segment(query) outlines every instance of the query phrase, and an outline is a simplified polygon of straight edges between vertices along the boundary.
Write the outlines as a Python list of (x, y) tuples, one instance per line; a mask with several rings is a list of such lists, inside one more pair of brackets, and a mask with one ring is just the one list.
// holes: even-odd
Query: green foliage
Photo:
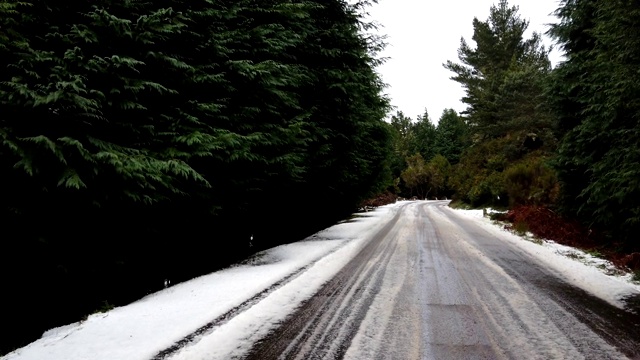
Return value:
[(428, 164), (428, 169), (430, 173), (430, 183), (433, 195), (437, 197), (445, 195), (448, 191), (448, 184), (451, 168), (451, 166), (447, 158), (442, 155), (438, 154), (431, 159)]
[(473, 20), (475, 49), (462, 39), (459, 54), (460, 63), (448, 61), (444, 66), (455, 74), (452, 78), (464, 87), (466, 95), (462, 100), (468, 105), (464, 119), (457, 118), (454, 112), (443, 114), (442, 134), (452, 134), (437, 147), (454, 165), (450, 185), (457, 198), (475, 205), (503, 206), (528, 201), (552, 201), (550, 194), (553, 174), (540, 167), (525, 165), (527, 159), (535, 153), (545, 157), (556, 149), (556, 141), (552, 130), (554, 117), (547, 103), (546, 86), (549, 80), (551, 71), (547, 50), (542, 44), (540, 34), (533, 33), (529, 39), (523, 38), (529, 24), (519, 16), (517, 6), (510, 6), (506, 0), (502, 0), (490, 8), (489, 18), (485, 21)]
[(529, 228), (528, 224), (524, 221), (518, 221), (513, 224), (513, 229), (518, 235), (522, 236), (526, 235), (529, 230)]
[(431, 120), (426, 109), (422, 116), (418, 116), (416, 123), (412, 126), (413, 140), (413, 145), (412, 149), (414, 153), (417, 152), (421, 154), (424, 159), (432, 159), (436, 154), (436, 148), (437, 134), (436, 127)]
[(480, 142), (469, 148), (463, 154), (459, 163), (454, 166), (451, 171), (450, 184), (451, 189), (455, 192), (455, 198), (469, 203), (474, 206), (487, 205), (493, 205), (500, 206), (508, 203), (508, 198), (504, 184), (504, 179), (503, 172), (507, 165), (507, 158), (504, 156), (505, 150), (510, 145), (510, 141), (504, 138)]
[(567, 60), (555, 70), (551, 90), (554, 108), (559, 116), (558, 133), (562, 138), (555, 166), (562, 186), (562, 209), (569, 215), (578, 217), (586, 224), (601, 230), (617, 241), (623, 241), (628, 248), (638, 248), (637, 234), (640, 230), (640, 154), (635, 150), (640, 140), (640, 102), (637, 97), (640, 92), (640, 76), (637, 70), (640, 59), (640, 26), (636, 20), (640, 14), (637, 4), (625, 1), (564, 0), (557, 12), (561, 21), (553, 27), (551, 32), (567, 53)]
[(405, 169), (406, 165), (405, 159), (414, 153), (413, 145), (414, 141), (413, 127), (411, 118), (405, 116), (403, 112), (399, 111), (391, 117), (390, 130), (392, 135), (393, 151), (391, 161), (391, 167), (394, 178), (399, 178), (401, 172)]
[(604, 259), (605, 257), (605, 255), (598, 250), (596, 249), (585, 249), (584, 252), (594, 257)]
[(529, 25), (527, 21), (520, 18), (517, 6), (509, 7), (507, 0), (500, 0), (498, 4), (491, 7), (489, 18), (485, 21), (473, 20), (475, 48), (473, 48), (462, 38), (459, 52), (460, 64), (449, 61), (443, 66), (456, 74), (452, 78), (464, 87), (466, 94), (462, 101), (468, 105), (467, 114), (472, 133), (476, 139), (500, 137), (516, 131), (537, 129), (545, 123), (549, 123), (549, 117), (539, 105), (544, 102), (542, 86), (550, 69), (550, 64), (547, 56), (548, 52), (542, 44), (540, 34), (533, 33), (531, 38), (525, 40), (523, 36)]
[[(412, 123), (412, 119), (404, 115), (403, 111), (399, 111), (391, 117), (391, 125), (395, 132), (397, 137), (401, 140), (406, 141), (411, 138)], [(409, 151), (409, 144), (404, 142), (396, 145), (401, 145), (400, 149), (404, 152), (405, 151)]]
[[(432, 159), (436, 154), (437, 132), (436, 127), (430, 119), (426, 109), (424, 114), (417, 117), (415, 123), (411, 118), (407, 117), (400, 111), (391, 117), (391, 127), (393, 135), (393, 151), (391, 163), (392, 174), (400, 185), (400, 192), (409, 197), (411, 193), (415, 193), (415, 186), (401, 183), (402, 178), (401, 173), (407, 169), (406, 159), (419, 153), (423, 161)], [(422, 191), (420, 197), (426, 196)]]
[(558, 192), (558, 184), (555, 171), (546, 164), (546, 151), (541, 150), (529, 152), (518, 138), (500, 138), (479, 143), (467, 149), (463, 154), (459, 163), (452, 168), (450, 185), (456, 194), (456, 198), (469, 202), (475, 206), (484, 205), (498, 206), (527, 204), (534, 205), (553, 204), (557, 200)]
[[(426, 110), (423, 115), (419, 116), (415, 122), (409, 117), (405, 116), (403, 112), (399, 111), (391, 117), (391, 125), (394, 134), (393, 138), (394, 146), (394, 152), (396, 159), (401, 159), (403, 163), (406, 158), (416, 153), (420, 153), (424, 159), (430, 159), (435, 155), (434, 148), (436, 137), (436, 127), (431, 121)], [(403, 168), (403, 164), (399, 166)]]
[(458, 163), (461, 155), (466, 148), (470, 145), (469, 132), (468, 126), (464, 119), (457, 114), (454, 109), (445, 109), (439, 120), (435, 133), (435, 138), (434, 151), (443, 156), (452, 164)]
[(382, 46), (378, 38), (360, 35), (363, 15), (356, 11), (366, 4), (351, 6), (343, 2), (264, 3), (257, 7), (251, 1), (240, 1), (228, 6), (214, 2), (194, 4), (177, 0), (157, 3), (126, 2), (122, 3), (71, 4), (49, 7), (43, 2), (2, 4), (3, 68), (9, 69), (0, 78), (0, 96), (3, 126), (0, 142), (4, 168), (9, 169), (17, 187), (25, 176), (52, 191), (89, 190), (92, 203), (104, 204), (121, 198), (149, 204), (198, 193), (203, 202), (228, 207), (227, 197), (242, 201), (258, 194), (273, 194), (294, 184), (300, 192), (334, 189), (331, 200), (349, 196), (349, 203), (378, 189), (384, 181), (390, 135), (382, 120), (389, 104), (381, 94), (383, 85), (373, 69), (378, 62), (372, 55)]
[[(406, 196), (417, 196), (421, 198), (429, 196), (443, 197), (451, 194), (450, 187), (448, 181), (451, 163), (457, 163), (461, 154), (469, 144), (468, 127), (465, 121), (453, 109), (446, 109), (437, 127), (430, 120), (427, 111), (414, 122), (401, 112), (397, 112), (391, 119), (390, 129), (392, 129), (393, 137), (392, 173), (397, 179), (398, 187), (397, 191)], [(415, 160), (419, 153), (421, 161)]]
[(437, 155), (427, 163), (419, 152), (407, 158), (407, 168), (402, 172), (401, 177), (405, 184), (409, 189), (411, 195), (416, 196), (421, 199), (425, 199), (431, 196), (438, 197), (445, 193), (447, 187), (447, 183), (450, 170), (450, 165), (446, 158), (441, 155)]
[(103, 301), (101, 306), (94, 312), (97, 313), (105, 313), (110, 311), (114, 309), (116, 307), (107, 301), (105, 301), (107, 300)]
[(421, 154), (418, 153), (407, 158), (407, 168), (402, 172), (401, 177), (405, 184), (410, 190), (412, 194), (414, 194), (421, 199), (425, 198), (431, 189), (430, 184), (430, 174), (426, 163)]
[(531, 156), (509, 166), (504, 173), (504, 182), (511, 206), (524, 205), (543, 205), (555, 203), (558, 191), (558, 185), (555, 172), (547, 165), (544, 158), (535, 156)]

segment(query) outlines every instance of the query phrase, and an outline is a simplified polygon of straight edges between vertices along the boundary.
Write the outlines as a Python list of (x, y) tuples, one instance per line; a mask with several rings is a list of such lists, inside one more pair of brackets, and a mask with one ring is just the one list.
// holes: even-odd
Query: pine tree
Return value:
[(436, 129), (435, 144), (435, 152), (444, 156), (453, 166), (458, 162), (462, 153), (470, 144), (469, 140), (468, 127), (464, 119), (458, 115), (456, 111), (452, 109), (445, 109), (441, 116)]
[(579, 217), (587, 224), (608, 234), (611, 240), (624, 242), (628, 249), (638, 249), (637, 234), (640, 229), (640, 170), (638, 166), (640, 156), (636, 150), (640, 138), (640, 103), (638, 99), (640, 79), (637, 70), (640, 59), (639, 23), (640, 9), (636, 3), (625, 1), (564, 0), (557, 12), (561, 20), (551, 31), (566, 52), (567, 60), (554, 72), (553, 93), (554, 105), (559, 117), (558, 132), (562, 137), (556, 164), (563, 191), (562, 205), (566, 213)]
[(500, 0), (498, 4), (491, 7), (489, 18), (485, 21), (473, 20), (475, 48), (473, 48), (462, 38), (459, 50), (459, 64), (449, 61), (443, 66), (456, 74), (451, 78), (464, 87), (466, 94), (462, 101), (468, 105), (466, 115), (473, 132), (477, 138), (493, 138), (503, 136), (507, 133), (525, 128), (530, 129), (539, 127), (540, 122), (548, 121), (547, 116), (540, 116), (537, 107), (543, 101), (541, 83), (551, 68), (548, 59), (548, 50), (542, 45), (540, 34), (534, 32), (530, 39), (524, 39), (524, 34), (528, 27), (529, 22), (520, 18), (517, 6), (509, 7), (507, 0)]
[(426, 109), (423, 115), (418, 117), (416, 123), (412, 125), (413, 140), (412, 153), (420, 153), (424, 159), (429, 160), (433, 158), (437, 153), (435, 149), (436, 137), (436, 127), (431, 120)]
[(519, 16), (517, 6), (510, 6), (506, 0), (502, 0), (490, 8), (489, 18), (485, 21), (473, 20), (475, 49), (462, 39), (459, 54), (460, 63), (446, 62), (445, 67), (456, 74), (451, 78), (464, 86), (466, 96), (461, 100), (469, 106), (463, 113), (468, 125), (471, 147), (462, 153), (460, 161), (454, 168), (451, 182), (458, 197), (477, 205), (483, 204), (506, 205), (509, 200), (506, 195), (504, 172), (510, 165), (523, 159), (554, 150), (556, 143), (552, 129), (554, 118), (547, 104), (546, 86), (549, 80), (551, 69), (547, 50), (542, 44), (540, 34), (534, 33), (528, 40), (523, 37), (530, 23)]

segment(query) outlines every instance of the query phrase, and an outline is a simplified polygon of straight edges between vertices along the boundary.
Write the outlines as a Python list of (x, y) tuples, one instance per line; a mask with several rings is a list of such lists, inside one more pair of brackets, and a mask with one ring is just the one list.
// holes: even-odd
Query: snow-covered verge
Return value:
[[(354, 218), (321, 231), (302, 241), (273, 248), (260, 253), (248, 260), (235, 266), (184, 282), (147, 296), (129, 305), (115, 308), (108, 312), (91, 315), (84, 321), (49, 330), (38, 340), (1, 358), (3, 360), (125, 360), (150, 359), (187, 337), (191, 345), (186, 351), (177, 351), (169, 358), (188, 359), (229, 359), (240, 355), (288, 314), (317, 290), (352, 258), (357, 254), (368, 238), (391, 218), (403, 203), (399, 202), (364, 213), (355, 214)], [(220, 330), (223, 336), (203, 337), (198, 334), (204, 327), (207, 334)]]
[(633, 274), (619, 269), (610, 262), (582, 250), (560, 244), (550, 240), (536, 238), (531, 232), (520, 235), (505, 229), (503, 223), (491, 220), (488, 216), (496, 211), (492, 209), (468, 210), (450, 208), (458, 215), (474, 219), (489, 232), (519, 247), (547, 266), (561, 277), (578, 287), (607, 301), (612, 304), (621, 308), (626, 307), (622, 299), (632, 296), (640, 296), (640, 285), (632, 280)]

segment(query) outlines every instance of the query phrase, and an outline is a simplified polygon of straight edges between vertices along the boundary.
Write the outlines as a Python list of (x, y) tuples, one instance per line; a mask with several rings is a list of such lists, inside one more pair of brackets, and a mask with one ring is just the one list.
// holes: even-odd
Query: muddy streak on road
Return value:
[(305, 303), (276, 330), (254, 346), (247, 359), (427, 359), (456, 358), (479, 359), (607, 359), (636, 358), (640, 348), (639, 319), (637, 315), (619, 309), (574, 287), (560, 279), (519, 248), (498, 238), (471, 221), (457, 217), (445, 207), (447, 202), (418, 202), (405, 205), (387, 225), (371, 239), (361, 252), (311, 299)]

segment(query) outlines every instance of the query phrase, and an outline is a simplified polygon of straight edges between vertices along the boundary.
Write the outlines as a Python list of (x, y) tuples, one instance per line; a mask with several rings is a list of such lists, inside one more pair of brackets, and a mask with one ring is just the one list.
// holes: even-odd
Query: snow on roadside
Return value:
[[(299, 304), (310, 297), (324, 283), (329, 279), (360, 250), (370, 236), (382, 226), (397, 212), (401, 202), (356, 215), (353, 219), (330, 227), (302, 241), (269, 249), (238, 265), (184, 282), (147, 296), (131, 304), (116, 308), (108, 312), (89, 316), (87, 320), (47, 331), (39, 340), (0, 358), (4, 360), (110, 360), (114, 359), (147, 360), (229, 311), (265, 292), (256, 304), (251, 303), (236, 316), (199, 338), (199, 342), (187, 351), (176, 353), (177, 358), (196, 359), (228, 359), (247, 351), (256, 338), (273, 328)], [(215, 354), (206, 344), (218, 344)], [(224, 327), (226, 331), (215, 331)]]
[(193, 345), (183, 349), (169, 359), (174, 360), (221, 360), (242, 358), (250, 350), (252, 345), (264, 337), (306, 300), (310, 299), (319, 290), (321, 286), (336, 275), (366, 244), (368, 239), (385, 224), (392, 216), (400, 203), (396, 203), (378, 208), (368, 213), (361, 213), (355, 219), (334, 226), (317, 234), (318, 237), (338, 237), (352, 240), (336, 251), (322, 258), (301, 275), (275, 291), (267, 297), (246, 311), (241, 313), (219, 328)]
[(608, 261), (600, 258), (576, 248), (560, 244), (550, 240), (536, 238), (530, 233), (520, 236), (511, 231), (504, 229), (504, 224), (492, 220), (484, 215), (497, 211), (491, 209), (479, 210), (468, 210), (448, 208), (459, 215), (476, 220), (480, 224), (489, 232), (498, 236), (521, 248), (538, 260), (546, 264), (559, 275), (575, 285), (620, 308), (624, 308), (625, 304), (620, 300), (626, 297), (640, 294), (640, 285), (632, 281), (632, 274), (623, 272)]

